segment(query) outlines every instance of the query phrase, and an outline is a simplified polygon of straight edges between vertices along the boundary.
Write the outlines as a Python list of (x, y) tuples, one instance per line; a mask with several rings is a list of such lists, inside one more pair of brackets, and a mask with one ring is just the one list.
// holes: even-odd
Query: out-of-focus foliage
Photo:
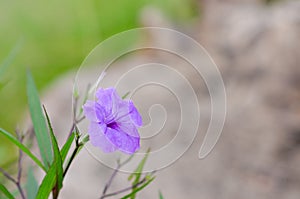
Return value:
[(269, 4), (281, 1), (284, 1), (282, 0), (264, 0), (265, 2), (265, 3)]
[[(6, 82), (5, 86), (0, 90), (0, 126), (12, 132), (23, 114), (27, 102), (25, 85), (26, 79), (26, 69), (30, 68), (35, 78), (38, 89), (45, 87), (51, 81), (68, 70), (77, 68), (89, 52), (100, 42), (112, 35), (125, 30), (142, 26), (139, 22), (139, 17), (141, 12), (146, 5), (153, 5), (159, 8), (171, 19), (183, 21), (187, 19), (195, 14), (191, 0), (168, 0), (162, 1), (156, 0), (152, 1), (140, 0), (119, 0), (111, 1), (101, 0), (71, 1), (20, 1), (14, 0), (10, 1), (0, 1), (0, 42), (1, 46), (0, 51), (0, 64), (9, 56), (11, 49), (21, 43), (16, 57), (6, 70), (5, 78)], [(7, 147), (7, 143), (0, 138), (0, 165), (12, 159), (4, 154), (11, 154), (11, 148)]]

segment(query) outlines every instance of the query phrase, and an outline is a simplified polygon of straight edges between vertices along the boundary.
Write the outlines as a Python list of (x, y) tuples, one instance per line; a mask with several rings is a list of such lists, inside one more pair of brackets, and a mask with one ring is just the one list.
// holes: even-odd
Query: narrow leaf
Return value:
[(51, 143), (49, 134), (47, 128), (44, 116), (42, 112), (41, 106), (38, 94), (38, 92), (34, 83), (34, 81), (30, 73), (28, 71), (27, 78), (27, 93), (30, 112), (37, 141), (41, 155), (43, 161), (46, 168), (48, 169), (49, 165), (52, 163), (53, 157), (51, 147)]
[(2, 78), (7, 69), (12, 63), (16, 57), (21, 48), (21, 40), (19, 40), (10, 52), (9, 54), (3, 62), (1, 63), (0, 68), (0, 79)]
[(6, 188), (6, 187), (1, 184), (0, 185), (0, 191), (9, 199), (14, 199), (14, 197)]
[(36, 198), (41, 199), (47, 199), (49, 196), (55, 184), (56, 180), (56, 173), (57, 167), (56, 169), (55, 161), (50, 167), (45, 176), (39, 188)]
[(139, 182), (141, 175), (142, 172), (147, 159), (150, 151), (150, 149), (148, 149), (144, 157), (139, 164), (135, 170), (128, 178), (128, 180), (130, 180), (135, 176), (136, 178), (134, 182), (135, 185), (138, 181)]
[(122, 97), (122, 99), (124, 99), (131, 93), (129, 91), (125, 93)]
[(9, 53), (8, 55), (0, 65), (0, 90), (10, 81), (4, 77), (7, 72), (8, 67), (11, 65), (16, 58), (19, 51), (20, 51), (22, 42), (19, 40), (14, 47)]
[(4, 88), (9, 81), (8, 80), (4, 81), (0, 79), (0, 91)]
[(74, 133), (73, 132), (66, 142), (62, 148), (61, 151), (62, 162), (64, 162), (71, 146), (73, 142), (75, 137)]
[(164, 198), (162, 194), (160, 190), (159, 192), (159, 199), (164, 199)]
[(6, 137), (8, 139), (14, 144), (18, 147), (34, 161), (39, 167), (45, 171), (46, 171), (46, 169), (37, 157), (33, 154), (32, 154), (30, 150), (17, 139), (9, 133), (3, 129), (1, 127), (0, 129), (0, 133)]
[[(148, 149), (144, 157), (139, 164), (134, 172), (134, 173), (131, 174), (128, 179), (131, 180), (135, 175), (135, 178), (132, 184), (133, 185), (137, 184), (140, 180), (144, 166), (148, 157), (150, 150), (151, 149)], [(131, 199), (134, 199), (135, 198), (135, 194), (134, 193), (136, 188), (133, 188), (132, 192), (133, 194), (131, 195)]]
[(32, 167), (29, 167), (28, 172), (26, 187), (27, 197), (28, 199), (32, 199), (36, 198), (36, 195), (38, 191), (38, 183), (34, 175)]
[(5, 79), (5, 74), (7, 70), (8, 67), (12, 64), (15, 59), (17, 55), (20, 50), (21, 44), (21, 40), (19, 40), (14, 47), (10, 52), (9, 54), (0, 65), (0, 92), (9, 81), (8, 79)]
[(54, 155), (54, 162), (56, 165), (56, 178), (57, 180), (56, 185), (58, 189), (57, 190), (58, 193), (61, 188), (62, 188), (63, 174), (63, 170), (62, 159), (58, 145), (56, 138), (54, 134), (53, 130), (49, 117), (45, 108), (46, 107), (42, 107), (44, 108), (44, 112), (47, 120), (48, 126), (50, 133), (52, 143), (52, 147)]
[(144, 183), (144, 184), (139, 187), (135, 188), (131, 193), (121, 198), (121, 199), (125, 199), (130, 198), (135, 196), (137, 192), (141, 191), (143, 189), (152, 182), (155, 178), (156, 177), (151, 177), (151, 178)]

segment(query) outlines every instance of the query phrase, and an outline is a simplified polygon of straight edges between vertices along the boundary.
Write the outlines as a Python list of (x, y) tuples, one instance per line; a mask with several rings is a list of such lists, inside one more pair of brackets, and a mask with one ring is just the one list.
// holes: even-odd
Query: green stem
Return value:
[(76, 156), (80, 151), (86, 142), (84, 140), (80, 142), (79, 141), (79, 137), (74, 138), (76, 139), (76, 146), (68, 162), (63, 174), (63, 176), (64, 178), (67, 173), (72, 163)]
[(73, 152), (70, 158), (70, 160), (69, 160), (65, 170), (63, 174), (63, 176), (64, 178), (69, 169), (71, 164), (75, 158), (78, 152), (80, 147), (77, 147), (77, 145)]

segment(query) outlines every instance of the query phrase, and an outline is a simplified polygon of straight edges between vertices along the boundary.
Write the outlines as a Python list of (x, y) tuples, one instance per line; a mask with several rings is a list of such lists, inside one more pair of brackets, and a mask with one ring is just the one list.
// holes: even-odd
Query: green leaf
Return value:
[(27, 197), (28, 199), (32, 199), (36, 198), (36, 195), (38, 191), (38, 183), (34, 175), (32, 167), (29, 167), (28, 171), (26, 187)]
[(18, 147), (26, 154), (41, 168), (45, 171), (46, 171), (46, 169), (38, 158), (33, 154), (31, 152), (28, 148), (16, 139), (16, 138), (6, 131), (4, 129), (0, 128), (0, 133), (6, 137), (8, 139), (14, 144)]
[(10, 52), (9, 54), (0, 65), (0, 91), (9, 81), (10, 80), (4, 79), (4, 75), (7, 70), (8, 67), (12, 64), (15, 59), (17, 55), (20, 50), (22, 42), (23, 41), (19, 40), (14, 47)]
[(125, 93), (122, 97), (122, 99), (124, 99), (131, 93), (129, 91)]
[(61, 151), (62, 162), (64, 162), (71, 146), (74, 140), (75, 136), (75, 135), (73, 132), (66, 142), (62, 148)]
[(159, 199), (164, 199), (164, 198), (162, 194), (160, 190), (159, 192)]
[(128, 180), (131, 180), (134, 176), (136, 177), (134, 183), (135, 185), (138, 181), (139, 182), (143, 169), (149, 154), (150, 150), (151, 149), (148, 149), (144, 157), (139, 164), (135, 170), (128, 178)]
[(0, 79), (2, 78), (4, 74), (7, 69), (12, 63), (16, 57), (21, 48), (22, 42), (23, 41), (19, 40), (10, 52), (9, 54), (3, 62), (1, 63), (0, 68)]
[(9, 199), (14, 199), (14, 196), (8, 191), (4, 185), (0, 184), (0, 192), (1, 190), (3, 194)]
[[(128, 178), (128, 180), (131, 180), (134, 176), (135, 178), (132, 184), (133, 186), (139, 182), (142, 174), (143, 169), (149, 154), (150, 150), (151, 149), (148, 149), (144, 157), (139, 164), (136, 169)], [(135, 194), (132, 194), (131, 197), (133, 199), (135, 198)], [(132, 193), (134, 193), (136, 188), (135, 187), (132, 191)]]
[(9, 81), (8, 80), (4, 81), (0, 79), (0, 90), (1, 92), (2, 88), (4, 88)]
[(36, 198), (41, 199), (48, 199), (49, 195), (50, 195), (51, 191), (55, 185), (56, 179), (56, 170), (57, 170), (55, 162), (53, 162), (53, 163), (50, 167), (45, 176), (39, 188)]
[(81, 144), (83, 145), (87, 143), (90, 139), (88, 134), (84, 135), (84, 136), (81, 140)]
[(52, 143), (52, 147), (54, 155), (54, 162), (56, 166), (56, 176), (57, 182), (56, 180), (56, 185), (55, 185), (57, 189), (56, 188), (57, 195), (62, 187), (63, 177), (63, 169), (61, 153), (60, 152), (56, 138), (54, 134), (53, 130), (49, 117), (45, 108), (46, 107), (43, 107), (45, 115), (47, 120), (48, 126), (50, 133)]
[(34, 81), (30, 73), (28, 71), (27, 78), (27, 93), (30, 112), (37, 141), (41, 156), (44, 163), (44, 166), (48, 169), (49, 165), (52, 163), (53, 157), (51, 147), (51, 143), (49, 134), (47, 128), (44, 116), (42, 112), (41, 106), (38, 94), (38, 92), (34, 83)]
[[(82, 103), (82, 105), (85, 104), (88, 99), (91, 88), (91, 84), (88, 84), (86, 89), (85, 92), (84, 97)], [(79, 114), (80, 116), (83, 112), (83, 108), (82, 107), (84, 106), (80, 106), (80, 109)], [(78, 91), (76, 87), (75, 88), (74, 99), (76, 99), (76, 93), (78, 93)]]
[(137, 187), (129, 194), (121, 198), (121, 199), (125, 199), (135, 197), (136, 193), (142, 190), (143, 189), (152, 182), (155, 178), (156, 177), (150, 177), (144, 184), (139, 187)]

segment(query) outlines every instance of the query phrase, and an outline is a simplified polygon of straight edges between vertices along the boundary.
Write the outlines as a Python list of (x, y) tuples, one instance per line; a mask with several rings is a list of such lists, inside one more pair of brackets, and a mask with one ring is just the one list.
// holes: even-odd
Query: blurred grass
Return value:
[[(81, 63), (87, 54), (100, 42), (110, 36), (119, 32), (140, 26), (139, 21), (139, 16), (142, 9), (145, 5), (153, 4), (162, 10), (168, 16), (174, 20), (184, 21), (195, 15), (195, 7), (192, 0), (155, 0), (151, 1), (143, 0), (117, 0), (113, 1), (101, 0), (88, 0), (84, 1), (72, 0), (60, 1), (56, 0), (52, 1), (36, 1), (32, 0), (24, 1), (19, 1), (15, 0), (7, 1), (2, 0), (0, 3), (0, 63), (8, 57), (11, 50), (17, 45), (19, 49), (6, 70), (3, 78), (6, 84), (0, 88), (0, 126), (8, 131), (13, 132), (25, 109), (27, 104), (25, 82), (26, 70), (30, 69), (36, 82), (38, 89), (42, 89), (48, 84), (56, 78), (69, 70), (77, 68)], [(12, 147), (6, 140), (0, 139), (0, 165), (12, 160), (15, 157), (11, 156)]]

